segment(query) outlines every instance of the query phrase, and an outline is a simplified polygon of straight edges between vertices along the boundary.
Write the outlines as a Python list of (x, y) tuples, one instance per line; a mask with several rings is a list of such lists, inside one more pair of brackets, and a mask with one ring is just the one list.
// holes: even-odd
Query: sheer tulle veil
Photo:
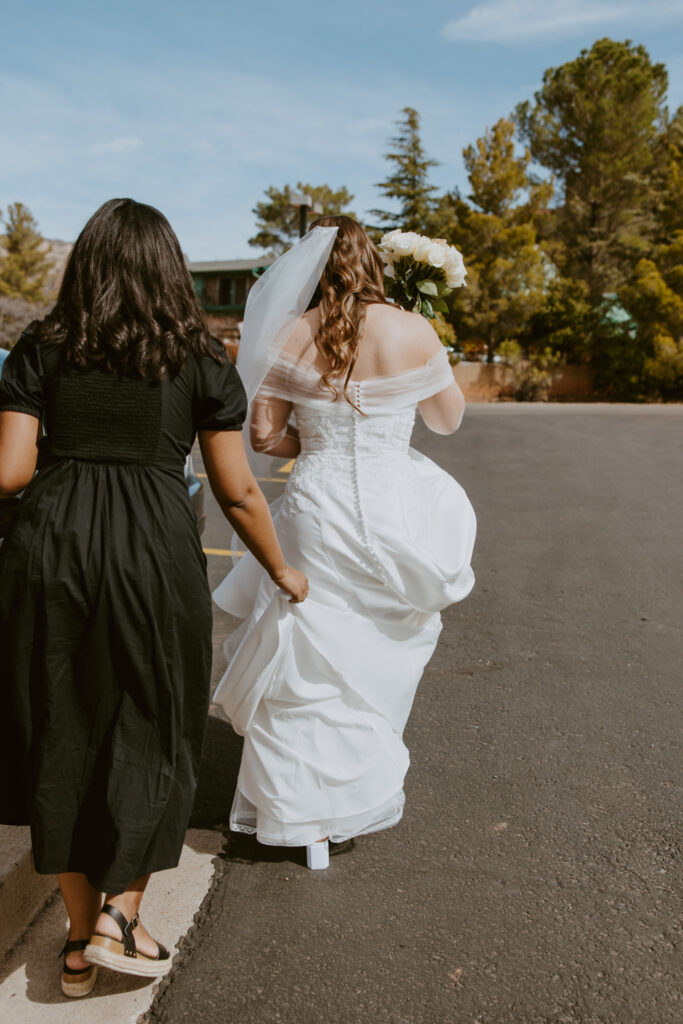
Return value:
[[(271, 265), (252, 288), (247, 299), (236, 365), (245, 388), (250, 406), (272, 364), (285, 345), (296, 323), (310, 303), (334, 244), (337, 232), (337, 227), (315, 227), (300, 239)], [(274, 458), (254, 453), (249, 440), (250, 415), (248, 414), (245, 430), (245, 442), (251, 465), (257, 476), (266, 474), (267, 468), (273, 466)]]

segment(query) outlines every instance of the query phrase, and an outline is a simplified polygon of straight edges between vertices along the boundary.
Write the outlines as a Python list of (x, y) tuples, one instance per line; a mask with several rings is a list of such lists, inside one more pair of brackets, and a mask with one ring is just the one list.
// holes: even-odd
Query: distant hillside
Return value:
[(47, 297), (53, 297), (59, 289), (68, 258), (73, 248), (73, 243), (59, 240), (45, 240), (50, 247), (50, 258), (53, 264), (47, 279), (45, 291)]
[[(46, 298), (49, 300), (55, 297), (59, 289), (68, 258), (73, 247), (73, 243), (54, 239), (45, 239), (45, 247), (50, 246), (50, 259), (52, 264), (46, 280), (45, 291)], [(0, 257), (4, 241), (4, 236), (0, 234)]]
[[(38, 303), (29, 303), (23, 298), (0, 295), (0, 348), (11, 348), (25, 327), (33, 320), (44, 318), (53, 306), (73, 244), (59, 240), (46, 240), (46, 246), (50, 245), (50, 257), (51, 265), (45, 285), (45, 300)], [(0, 236), (0, 257), (2, 248), (3, 236)]]

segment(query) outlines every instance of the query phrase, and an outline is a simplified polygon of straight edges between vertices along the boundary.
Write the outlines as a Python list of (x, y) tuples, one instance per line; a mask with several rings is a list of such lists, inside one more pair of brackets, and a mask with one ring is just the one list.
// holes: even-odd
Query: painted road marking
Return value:
[[(286, 482), (281, 478), (266, 478), (260, 477), (256, 479), (260, 482), (276, 482), (282, 484)], [(199, 478), (206, 479), (208, 474), (198, 472), (194, 474)], [(284, 470), (280, 471), (284, 473)]]
[(280, 469), (278, 472), (283, 473), (290, 473), (292, 470), (296, 459), (292, 459), (282, 467)]
[(203, 552), (208, 555), (225, 556), (231, 556), (240, 557), (244, 555), (246, 551), (235, 551), (223, 549), (203, 548)]

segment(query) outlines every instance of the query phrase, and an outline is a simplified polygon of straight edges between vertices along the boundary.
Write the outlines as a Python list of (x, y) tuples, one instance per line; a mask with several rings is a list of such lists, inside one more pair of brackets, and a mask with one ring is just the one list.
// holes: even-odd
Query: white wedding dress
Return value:
[(402, 735), (422, 672), (434, 650), (441, 628), (440, 609), (467, 596), (475, 581), (470, 565), (476, 526), (472, 505), (456, 480), (409, 446), (417, 403), (453, 384), (445, 350), (425, 365), (396, 375), (352, 383), (350, 394), (362, 414), (340, 396), (336, 401), (319, 387), (319, 373), (279, 355), (256, 396), (259, 403), (280, 399), (292, 402), (302, 449), (273, 515), (286, 561), (309, 576), (310, 595), (302, 604), (291, 604), (250, 554), (245, 555), (213, 594), (218, 606), (246, 621), (225, 648), (230, 662), (214, 697), (245, 742), (230, 824), (233, 830), (255, 833), (263, 844), (305, 846), (327, 836), (336, 841), (391, 826), (401, 818), (403, 804), (403, 782), (410, 760)]

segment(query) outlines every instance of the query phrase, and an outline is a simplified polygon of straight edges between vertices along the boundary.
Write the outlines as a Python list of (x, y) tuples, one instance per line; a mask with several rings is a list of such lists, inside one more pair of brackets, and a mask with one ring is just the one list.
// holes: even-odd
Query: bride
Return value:
[(430, 430), (450, 435), (460, 424), (465, 404), (440, 341), (428, 321), (385, 300), (382, 259), (361, 226), (348, 216), (319, 218), (308, 234), (267, 271), (250, 293), (237, 365), (250, 398), (250, 442), (256, 453), (296, 460), (275, 513), (277, 531), (286, 559), (309, 576), (309, 598), (292, 605), (249, 553), (244, 556), (214, 593), (216, 604), (245, 621), (225, 647), (230, 661), (214, 697), (245, 742), (230, 822), (232, 830), (253, 833), (265, 844), (307, 847), (309, 867), (327, 867), (327, 839), (338, 841), (391, 826), (402, 817), (403, 781), (410, 761), (402, 736), (420, 678), (441, 631), (440, 610), (468, 595), (475, 581), (470, 565), (476, 525), (474, 512), (464, 491), (450, 476), (409, 446), (417, 408)]

